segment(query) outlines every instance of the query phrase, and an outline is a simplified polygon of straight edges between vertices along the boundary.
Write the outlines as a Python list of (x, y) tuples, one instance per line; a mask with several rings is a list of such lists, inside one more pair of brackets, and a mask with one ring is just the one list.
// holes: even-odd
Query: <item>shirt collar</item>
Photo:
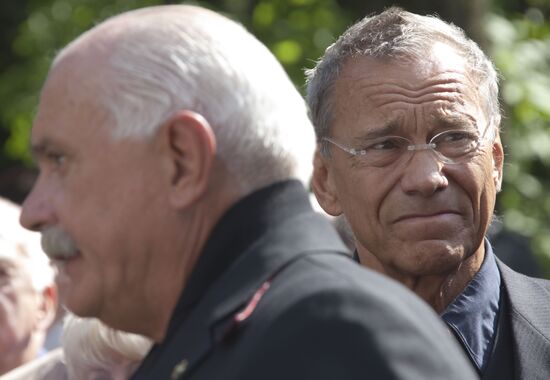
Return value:
[(446, 308), (441, 317), (453, 331), (461, 342), (474, 364), (480, 372), (484, 371), (491, 355), (497, 327), (500, 295), (500, 287), (501, 279), (492, 248), (489, 242), (485, 239), (485, 256), (481, 268), (459, 296)]

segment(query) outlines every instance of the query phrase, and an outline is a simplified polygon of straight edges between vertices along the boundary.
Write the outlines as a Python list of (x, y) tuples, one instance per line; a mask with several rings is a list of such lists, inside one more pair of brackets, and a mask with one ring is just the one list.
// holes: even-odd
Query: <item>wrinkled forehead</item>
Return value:
[(344, 65), (333, 91), (335, 114), (334, 124), (339, 124), (339, 118), (352, 123), (356, 121), (363, 124), (368, 121), (391, 122), (402, 122), (413, 119), (425, 121), (446, 119), (451, 120), (463, 119), (479, 125), (485, 123), (481, 99), (475, 82), (468, 72), (465, 59), (454, 49), (448, 45), (436, 43), (423, 59), (401, 58), (382, 59), (362, 56), (349, 59)]
[(28, 257), (24, 245), (30, 239), (35, 239), (35, 243), (39, 244), (39, 234), (25, 230), (19, 223), (20, 207), (4, 199), (0, 199), (0, 259), (7, 260), (14, 260)]
[(344, 86), (350, 89), (366, 86), (382, 86), (386, 85), (393, 86), (395, 91), (403, 95), (420, 95), (438, 89), (446, 89), (439, 87), (430, 87), (431, 85), (448, 84), (448, 90), (456, 89), (461, 92), (476, 92), (477, 84), (471, 73), (466, 60), (456, 49), (446, 44), (437, 42), (422, 58), (403, 55), (392, 57), (378, 58), (360, 55), (349, 57), (344, 63), (336, 82), (336, 86)]
[(456, 48), (444, 42), (436, 41), (426, 52), (424, 56), (409, 59), (411, 71), (418, 73), (420, 79), (439, 73), (451, 72), (458, 73), (468, 76), (470, 71), (466, 60), (459, 52)]
[(0, 225), (0, 260), (4, 263), (10, 263), (20, 265), (24, 265), (34, 270), (46, 265), (47, 261), (47, 257), (42, 252), (40, 242), (40, 234), (36, 232), (32, 232), (24, 229), (18, 224), (18, 219), (8, 220), (4, 219)]
[(72, 101), (73, 105), (79, 103), (92, 103), (98, 94), (99, 90), (104, 87), (104, 82), (108, 80), (105, 68), (106, 53), (96, 44), (86, 43), (82, 43), (56, 59), (55, 63), (51, 68), (42, 89), (41, 98), (41, 102), (46, 98), (56, 98), (59, 96), (63, 96)]
[[(105, 81), (107, 81), (106, 73), (101, 69), (98, 61), (78, 53), (70, 54), (59, 60), (51, 70), (42, 89), (38, 110), (33, 123), (32, 136), (33, 145), (40, 143), (46, 138), (59, 142), (65, 142), (71, 140), (76, 133), (83, 139), (89, 139), (89, 135), (100, 130), (108, 130), (108, 126), (112, 125), (112, 115), (103, 104)], [(94, 66), (94, 62), (97, 67), (93, 69), (89, 65)]]
[(29, 259), (25, 251), (21, 245), (9, 239), (7, 239), (0, 235), (0, 265), (7, 264), (17, 266), (21, 265), (24, 261)]

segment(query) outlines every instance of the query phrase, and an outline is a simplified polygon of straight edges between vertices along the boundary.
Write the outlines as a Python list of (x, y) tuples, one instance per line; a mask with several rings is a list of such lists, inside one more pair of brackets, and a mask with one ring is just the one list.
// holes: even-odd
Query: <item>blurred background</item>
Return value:
[[(502, 125), (506, 159), (503, 189), (498, 198), (497, 214), (500, 220), (492, 229), (497, 253), (502, 252), (502, 258), (527, 273), (550, 278), (550, 0), (411, 0), (407, 1), (363, 0), (213, 0), (188, 2), (213, 9), (241, 22), (271, 49), (284, 66), (300, 91), (304, 92), (304, 68), (310, 68), (328, 45), (350, 24), (368, 14), (395, 4), (419, 14), (435, 14), (462, 27), (492, 57), (502, 76), (501, 95), (505, 118)], [(0, 195), (18, 202), (23, 200), (37, 175), (28, 150), (29, 135), (40, 89), (52, 58), (58, 50), (80, 33), (113, 14), (140, 7), (181, 2), (148, 0), (1, 0), (0, 8)]]

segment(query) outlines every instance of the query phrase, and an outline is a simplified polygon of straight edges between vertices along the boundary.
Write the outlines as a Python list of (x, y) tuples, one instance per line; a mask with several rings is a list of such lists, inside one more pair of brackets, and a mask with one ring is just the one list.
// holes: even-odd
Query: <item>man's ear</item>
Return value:
[(492, 153), (493, 158), (493, 162), (492, 175), (496, 190), (498, 193), (501, 189), (502, 183), (503, 173), (504, 153), (502, 144), (498, 136), (493, 144)]
[(211, 127), (203, 116), (193, 111), (183, 110), (174, 115), (163, 127), (163, 132), (165, 147), (168, 151), (169, 168), (168, 172), (170, 189), (170, 203), (177, 208), (183, 208), (192, 204), (206, 192), (215, 158), (216, 150), (216, 139)]
[(314, 193), (320, 205), (327, 214), (334, 216), (342, 215), (342, 209), (341, 209), (332, 174), (328, 159), (323, 157), (320, 152), (318, 147), (315, 152), (313, 163), (313, 174), (311, 186)]
[(39, 312), (37, 315), (37, 329), (45, 332), (52, 324), (55, 319), (58, 307), (58, 296), (57, 289), (55, 285), (50, 285), (43, 290), (40, 295), (40, 299)]

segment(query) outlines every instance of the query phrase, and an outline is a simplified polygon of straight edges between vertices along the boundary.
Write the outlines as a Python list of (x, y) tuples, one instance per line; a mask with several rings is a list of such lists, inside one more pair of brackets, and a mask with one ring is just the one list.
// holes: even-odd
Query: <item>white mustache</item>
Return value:
[(61, 228), (56, 226), (51, 226), (42, 231), (41, 232), (41, 245), (43, 250), (50, 259), (67, 259), (76, 256), (78, 253), (78, 249), (76, 244), (72, 238)]

